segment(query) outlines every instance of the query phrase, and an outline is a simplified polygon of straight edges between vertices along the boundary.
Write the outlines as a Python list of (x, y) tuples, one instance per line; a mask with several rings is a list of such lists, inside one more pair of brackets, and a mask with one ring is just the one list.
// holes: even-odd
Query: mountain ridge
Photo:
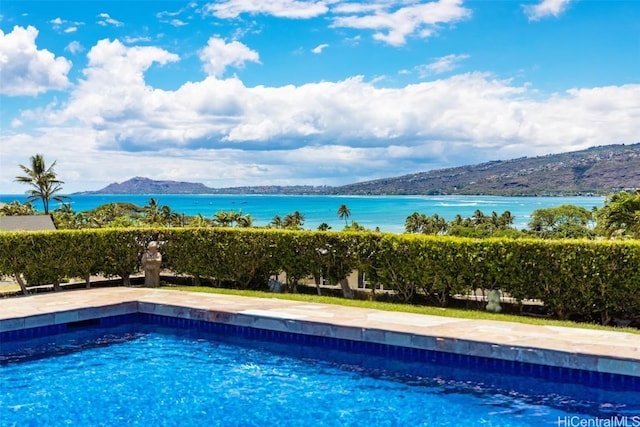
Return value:
[(629, 145), (623, 144), (591, 147), (584, 150), (506, 160), (500, 160), (471, 165), (422, 172), (391, 178), (386, 178), (332, 188), (331, 194), (343, 193), (352, 195), (381, 194), (408, 195), (412, 194), (431, 195), (499, 195), (518, 196), (551, 195), (565, 196), (572, 195), (605, 195), (619, 190), (640, 188), (640, 142)]
[(285, 186), (274, 185), (212, 188), (200, 183), (162, 180), (158, 181), (143, 177), (135, 177), (121, 183), (113, 183), (97, 191), (85, 191), (77, 194), (278, 194), (357, 195), (502, 195), (506, 196), (577, 195), (604, 195), (625, 189), (640, 189), (640, 142), (629, 145), (622, 144), (592, 147), (584, 150), (505, 160), (499, 160), (470, 165), (440, 169), (332, 187), (303, 185)]

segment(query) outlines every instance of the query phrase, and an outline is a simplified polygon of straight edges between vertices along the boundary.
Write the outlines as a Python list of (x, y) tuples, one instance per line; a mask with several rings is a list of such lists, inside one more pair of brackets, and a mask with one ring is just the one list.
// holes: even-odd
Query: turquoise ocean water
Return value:
[[(370, 229), (378, 227), (384, 232), (403, 232), (405, 219), (414, 212), (424, 213), (428, 216), (437, 214), (449, 220), (453, 219), (457, 213), (468, 218), (478, 209), (489, 215), (494, 210), (499, 214), (506, 210), (510, 211), (515, 218), (515, 227), (524, 228), (529, 221), (532, 212), (536, 209), (553, 207), (565, 204), (571, 204), (588, 208), (601, 207), (604, 201), (604, 197), (510, 197), (488, 196), (324, 196), (312, 195), (308, 196), (278, 195), (180, 195), (152, 194), (148, 195), (70, 195), (72, 208), (77, 212), (89, 210), (106, 203), (123, 202), (130, 202), (143, 206), (153, 197), (162, 205), (168, 205), (172, 210), (185, 215), (194, 215), (201, 214), (208, 218), (220, 211), (240, 211), (244, 214), (249, 214), (255, 219), (254, 224), (260, 226), (268, 224), (275, 215), (284, 216), (297, 210), (305, 216), (303, 228), (308, 229), (316, 229), (318, 225), (324, 222), (328, 224), (335, 230), (342, 230), (345, 224), (337, 215), (337, 211), (341, 204), (346, 204), (351, 212), (348, 222), (354, 221)], [(25, 195), (0, 195), (0, 202), (6, 203), (16, 200), (23, 202), (27, 199)], [(41, 209), (41, 204), (35, 203), (36, 208)], [(57, 203), (53, 203), (52, 208), (57, 207)]]

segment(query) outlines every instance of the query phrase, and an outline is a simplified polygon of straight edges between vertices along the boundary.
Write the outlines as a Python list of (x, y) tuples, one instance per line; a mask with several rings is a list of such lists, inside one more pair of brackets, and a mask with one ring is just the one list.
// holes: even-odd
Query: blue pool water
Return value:
[(370, 355), (351, 354), (335, 350), (240, 338), (202, 331), (176, 329), (150, 324), (137, 323), (105, 328), (83, 329), (43, 338), (4, 342), (0, 347), (0, 426), (111, 426), (128, 425), (151, 426), (453, 426), (513, 426), (572, 425), (581, 420), (625, 420), (628, 426), (640, 425), (640, 397), (637, 392), (603, 389), (490, 372), (420, 363), (411, 363)]

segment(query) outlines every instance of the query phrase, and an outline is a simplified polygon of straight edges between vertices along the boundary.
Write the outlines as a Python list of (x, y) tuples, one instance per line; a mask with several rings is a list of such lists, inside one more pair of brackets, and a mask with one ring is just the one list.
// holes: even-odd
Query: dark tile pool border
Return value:
[(640, 377), (634, 376), (539, 364), (426, 349), (353, 339), (260, 328), (229, 323), (222, 323), (205, 320), (163, 315), (137, 311), (131, 313), (85, 319), (68, 322), (0, 332), (0, 342), (21, 340), (69, 332), (84, 327), (110, 327), (136, 322), (176, 328), (209, 332), (238, 337), (350, 352), (365, 355), (377, 356), (409, 362), (427, 363), (445, 366), (466, 368), (517, 375), (591, 386), (599, 388), (640, 392)]

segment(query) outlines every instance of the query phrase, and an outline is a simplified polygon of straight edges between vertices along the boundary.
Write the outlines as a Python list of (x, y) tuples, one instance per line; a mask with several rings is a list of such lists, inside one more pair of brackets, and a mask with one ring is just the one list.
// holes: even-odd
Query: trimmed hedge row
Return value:
[(140, 259), (150, 240), (160, 241), (164, 266), (176, 273), (214, 280), (217, 284), (245, 289), (264, 289), (272, 272), (286, 271), (290, 287), (303, 277), (322, 275), (334, 284), (341, 283), (354, 270), (364, 273), (368, 281), (381, 283), (409, 303), (419, 292), (445, 306), (453, 294), (466, 294), (476, 288), (499, 288), (518, 300), (539, 299), (560, 318), (575, 316), (600, 319), (605, 324), (611, 317), (636, 318), (640, 315), (640, 241), (470, 239), (434, 236), (347, 232), (294, 231), (264, 229), (180, 228), (69, 230), (41, 232), (0, 233), (0, 274), (25, 278), (27, 285), (52, 284), (56, 287), (65, 277), (120, 276), (126, 286), (130, 275), (140, 271)]

